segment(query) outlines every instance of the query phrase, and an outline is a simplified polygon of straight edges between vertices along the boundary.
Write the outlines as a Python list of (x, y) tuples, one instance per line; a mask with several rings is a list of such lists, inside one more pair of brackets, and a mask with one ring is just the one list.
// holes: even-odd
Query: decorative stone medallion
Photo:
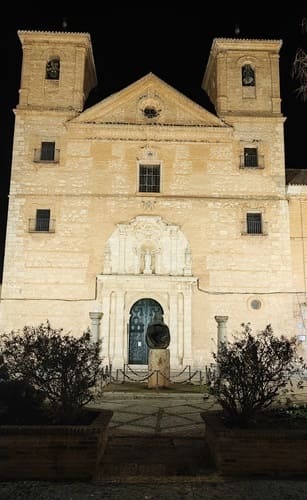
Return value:
[(151, 120), (157, 118), (161, 115), (162, 109), (162, 104), (160, 99), (157, 95), (153, 95), (153, 96), (148, 95), (141, 98), (139, 102), (139, 110), (140, 112), (146, 119)]

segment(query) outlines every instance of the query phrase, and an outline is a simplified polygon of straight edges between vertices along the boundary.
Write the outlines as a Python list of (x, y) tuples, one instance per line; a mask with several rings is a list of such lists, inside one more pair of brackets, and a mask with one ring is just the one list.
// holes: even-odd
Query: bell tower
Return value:
[(221, 117), (241, 115), (250, 116), (281, 116), (279, 73), (279, 52), (282, 45), (282, 40), (263, 40), (233, 39), (215, 38), (212, 44), (208, 62), (202, 84), (202, 88), (206, 91), (215, 107), (217, 115)]
[(23, 56), (21, 82), (18, 109), (28, 109), (66, 111), (74, 111), (79, 112), (83, 110), (85, 101), (91, 91), (97, 83), (90, 36), (88, 33), (50, 32), (32, 31), (17, 31), (23, 50)]

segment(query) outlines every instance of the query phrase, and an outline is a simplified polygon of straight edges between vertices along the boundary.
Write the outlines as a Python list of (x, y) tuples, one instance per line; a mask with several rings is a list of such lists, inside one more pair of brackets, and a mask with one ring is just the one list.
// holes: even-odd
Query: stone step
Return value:
[(96, 479), (111, 479), (115, 477), (120, 478), (132, 476), (158, 476), (162, 477), (177, 476), (203, 476), (215, 470), (205, 440), (201, 437), (169, 437), (147, 436), (138, 437), (124, 436), (111, 436), (108, 441), (107, 447)]

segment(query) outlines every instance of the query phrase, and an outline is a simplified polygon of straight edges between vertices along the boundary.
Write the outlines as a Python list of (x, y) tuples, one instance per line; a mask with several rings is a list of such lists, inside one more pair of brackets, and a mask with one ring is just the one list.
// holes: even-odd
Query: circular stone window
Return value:
[(250, 305), (252, 309), (257, 310), (261, 309), (262, 305), (261, 301), (258, 299), (253, 299), (250, 301)]
[(140, 99), (138, 107), (139, 107), (139, 112), (147, 119), (154, 119), (159, 117), (161, 113), (162, 109), (162, 104), (158, 96), (147, 96)]
[(158, 116), (159, 116), (160, 112), (155, 107), (151, 106), (147, 106), (143, 111), (144, 116), (147, 118), (154, 118)]

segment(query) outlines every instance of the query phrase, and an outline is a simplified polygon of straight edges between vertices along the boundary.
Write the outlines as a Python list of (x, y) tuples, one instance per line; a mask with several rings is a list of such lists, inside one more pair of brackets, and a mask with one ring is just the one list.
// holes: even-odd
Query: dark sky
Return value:
[(67, 31), (78, 32), (88, 32), (91, 36), (99, 86), (90, 93), (86, 108), (127, 86), (151, 71), (167, 83), (210, 111), (214, 111), (205, 93), (201, 88), (202, 79), (213, 39), (220, 37), (236, 37), (235, 29), (238, 25), (240, 29), (239, 38), (259, 38), (284, 40), (280, 55), (282, 111), (287, 118), (285, 125), (285, 137), (286, 145), (285, 154), (286, 166), (294, 168), (307, 168), (307, 135), (306, 130), (307, 104), (302, 103), (295, 95), (296, 82), (291, 78), (291, 68), (297, 47), (306, 47), (307, 35), (303, 36), (301, 28), (302, 19), (307, 17), (307, 9), (300, 8), (280, 10), (277, 16), (269, 15), (264, 12), (253, 13), (253, 5), (249, 3), (246, 12), (237, 13), (234, 8), (226, 12), (219, 2), (219, 6), (207, 12), (204, 6), (200, 9), (157, 8), (129, 9), (121, 8), (105, 10), (103, 14), (88, 16), (84, 14), (69, 15), (65, 12), (54, 15), (8, 15), (3, 17), (0, 37), (2, 49), (2, 71), (0, 115), (0, 281), (1, 279), (10, 173), (11, 155), (14, 121), (13, 109), (18, 102), (22, 51), (16, 30), (61, 31), (63, 18), (67, 20)]

